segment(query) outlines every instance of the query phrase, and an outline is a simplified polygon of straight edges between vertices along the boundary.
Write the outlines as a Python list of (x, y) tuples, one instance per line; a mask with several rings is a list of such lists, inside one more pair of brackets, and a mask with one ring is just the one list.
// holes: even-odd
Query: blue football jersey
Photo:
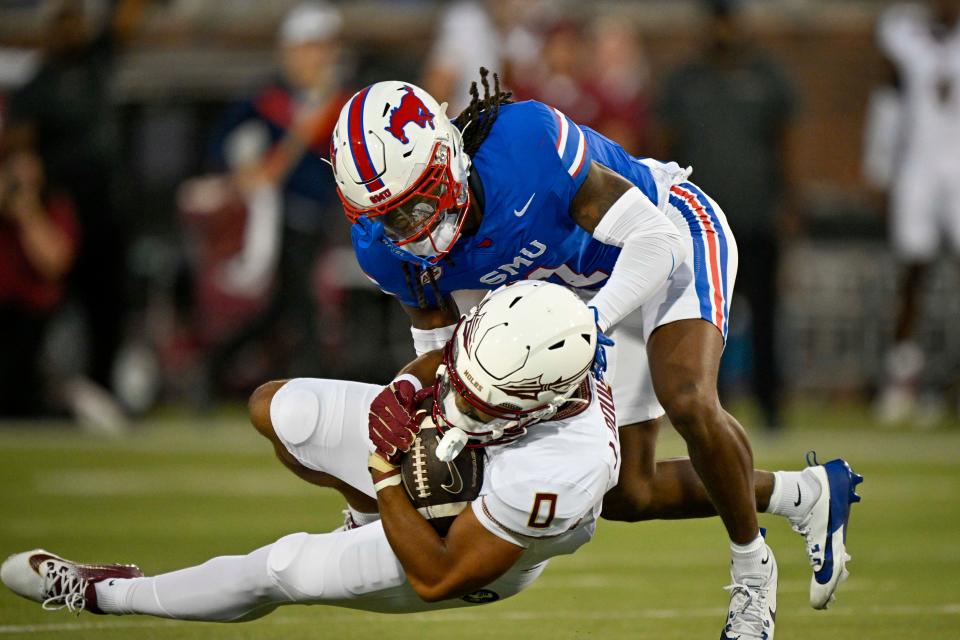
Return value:
[[(628, 154), (616, 143), (585, 126), (579, 126), (557, 110), (534, 100), (502, 106), (488, 136), (472, 159), (472, 172), (476, 172), (483, 189), (483, 217), (475, 234), (460, 236), (450, 254), (431, 269), (439, 289), (446, 294), (459, 290), (490, 289), (518, 279), (540, 279), (578, 288), (598, 289), (611, 273), (621, 248), (599, 242), (577, 224), (570, 215), (571, 203), (587, 175), (591, 160), (608, 167), (636, 185), (654, 204), (658, 204), (658, 190), (648, 165)], [(353, 246), (361, 268), (381, 289), (413, 307), (418, 304), (409, 284), (401, 258), (374, 234), (356, 224), (352, 229)], [(431, 287), (423, 287), (429, 304), (437, 305)]]

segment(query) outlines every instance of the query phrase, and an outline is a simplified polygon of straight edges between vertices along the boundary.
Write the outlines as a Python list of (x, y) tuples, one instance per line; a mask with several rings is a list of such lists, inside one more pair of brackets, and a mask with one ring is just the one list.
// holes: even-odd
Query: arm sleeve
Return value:
[(432, 329), (419, 329), (415, 327), (411, 328), (415, 350), (418, 357), (428, 352), (443, 348), (446, 344), (453, 336), (456, 324)]
[(687, 249), (684, 236), (667, 218), (638, 188), (634, 187), (623, 194), (606, 213), (594, 231), (593, 237), (606, 244), (622, 247), (609, 279), (590, 303), (598, 312), (600, 329), (605, 331), (648, 300), (686, 258)]
[(516, 545), (526, 548), (538, 539), (556, 537), (572, 529), (590, 514), (596, 501), (589, 491), (575, 484), (544, 483), (535, 489), (529, 482), (499, 489), (496, 493), (488, 493), (475, 500), (471, 505), (475, 515), (482, 525), (495, 535)]

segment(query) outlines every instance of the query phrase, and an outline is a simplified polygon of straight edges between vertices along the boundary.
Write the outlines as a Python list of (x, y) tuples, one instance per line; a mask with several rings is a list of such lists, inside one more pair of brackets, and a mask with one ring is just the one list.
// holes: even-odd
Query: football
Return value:
[(457, 515), (478, 497), (482, 485), (484, 469), (484, 453), (482, 449), (466, 448), (450, 463), (437, 459), (436, 450), (442, 436), (431, 418), (426, 417), (420, 431), (409, 451), (402, 460), (401, 468), (403, 485), (411, 501), (420, 514), (429, 521), (441, 536), (445, 535)]

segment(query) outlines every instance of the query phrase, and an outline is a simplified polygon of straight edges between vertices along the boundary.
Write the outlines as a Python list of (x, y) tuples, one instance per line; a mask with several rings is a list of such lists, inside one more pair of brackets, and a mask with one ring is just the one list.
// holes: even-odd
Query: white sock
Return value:
[(127, 579), (108, 579), (96, 584), (97, 606), (106, 613), (121, 614), (136, 613), (183, 620), (234, 621), (242, 618), (247, 619), (267, 613), (278, 604), (289, 601), (289, 597), (277, 587), (268, 574), (266, 562), (271, 546), (265, 546), (245, 556), (226, 556), (215, 558), (197, 566), (151, 577)]
[(800, 472), (792, 471), (779, 471), (774, 473), (774, 486), (766, 512), (787, 517), (793, 523), (798, 522), (804, 518), (821, 494), (821, 487), (810, 468)]
[(99, 582), (95, 586), (97, 603), (97, 607), (105, 613), (117, 614), (132, 613), (134, 612), (125, 609), (124, 604), (127, 598), (129, 592), (135, 583), (145, 580), (145, 578), (133, 578), (131, 579), (111, 579)]
[(348, 509), (355, 524), (359, 526), (363, 526), (379, 520), (380, 516), (378, 512), (371, 513), (361, 512), (348, 505)]
[(772, 566), (770, 562), (771, 555), (762, 535), (758, 533), (757, 537), (748, 544), (742, 545), (731, 542), (732, 567), (731, 571), (733, 582), (756, 586), (763, 584), (770, 574)]

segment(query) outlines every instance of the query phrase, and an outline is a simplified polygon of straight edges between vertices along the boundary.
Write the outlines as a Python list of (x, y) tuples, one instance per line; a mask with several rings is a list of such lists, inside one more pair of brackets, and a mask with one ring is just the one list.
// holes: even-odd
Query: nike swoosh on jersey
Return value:
[(528, 208), (537, 193), (535, 191), (530, 197), (522, 209), (518, 210), (514, 210), (514, 215), (517, 217), (522, 217), (526, 212)]
[(797, 485), (797, 498), (794, 504), (795, 507), (799, 506), (801, 502), (801, 491), (799, 483)]

